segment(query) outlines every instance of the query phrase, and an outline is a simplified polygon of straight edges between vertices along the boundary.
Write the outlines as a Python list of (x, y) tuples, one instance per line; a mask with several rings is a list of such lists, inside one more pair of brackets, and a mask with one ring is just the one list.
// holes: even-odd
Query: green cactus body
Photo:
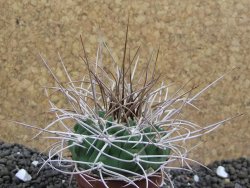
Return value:
[[(135, 127), (136, 121), (130, 120), (128, 125), (122, 126), (112, 126), (113, 119), (110, 116), (105, 126), (107, 130), (105, 135), (109, 136), (113, 136), (114, 138), (119, 137), (128, 136), (119, 140), (126, 141), (134, 141), (135, 143), (118, 142), (114, 142), (111, 144), (103, 140), (86, 137), (81, 144), (83, 147), (75, 145), (69, 148), (72, 154), (72, 159), (76, 161), (80, 161), (93, 163), (101, 162), (106, 165), (142, 174), (142, 170), (140, 166), (133, 160), (135, 155), (141, 155), (145, 156), (150, 155), (167, 155), (170, 153), (170, 149), (163, 149), (153, 144), (157, 142), (155, 141), (156, 129), (158, 133), (164, 130), (163, 129), (150, 127), (141, 130), (140, 134), (131, 134), (128, 128)], [(138, 161), (145, 171), (150, 169), (157, 170), (161, 164), (153, 162), (162, 162), (162, 165), (167, 159), (167, 157), (145, 157), (142, 159), (148, 162)], [(80, 135), (87, 136), (98, 136), (92, 134), (85, 126), (80, 123), (76, 123), (74, 127), (75, 133)], [(83, 123), (87, 124), (93, 128), (93, 129), (97, 129), (97, 125), (93, 124), (95, 123), (89, 119), (83, 121)], [(80, 164), (78, 165), (84, 169), (88, 169), (93, 166)], [(117, 170), (113, 170), (125, 175), (127, 175), (127, 173)], [(104, 116), (104, 112), (98, 114), (102, 119)], [(140, 142), (140, 140), (150, 143), (146, 145)], [(100, 154), (99, 150), (103, 150), (103, 154), (104, 153), (108, 155)], [(115, 158), (125, 160), (129, 161), (124, 161), (116, 160)], [(145, 133), (150, 133), (153, 132), (153, 133), (146, 136)], [(69, 145), (73, 143), (73, 141), (69, 141)], [(91, 144), (94, 146), (93, 148)], [(112, 156), (113, 158), (109, 157)]]

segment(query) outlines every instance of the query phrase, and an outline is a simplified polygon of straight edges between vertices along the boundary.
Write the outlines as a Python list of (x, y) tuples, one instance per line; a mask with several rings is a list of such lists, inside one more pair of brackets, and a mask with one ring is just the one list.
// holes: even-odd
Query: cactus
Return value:
[[(163, 179), (171, 181), (170, 177), (167, 170), (175, 167), (170, 165), (177, 160), (188, 167), (188, 161), (194, 161), (187, 157), (187, 149), (184, 141), (201, 136), (212, 131), (231, 118), (226, 119), (216, 123), (201, 127), (190, 121), (184, 119), (180, 119), (179, 115), (187, 104), (195, 107), (192, 103), (195, 99), (212, 86), (222, 79), (224, 75), (220, 77), (197, 93), (191, 96), (191, 92), (194, 88), (187, 92), (181, 93), (181, 89), (170, 97), (168, 91), (168, 86), (163, 84), (159, 87), (157, 84), (159, 80), (160, 76), (156, 76), (156, 63), (158, 56), (158, 51), (150, 56), (145, 68), (140, 72), (144, 73), (135, 79), (137, 67), (139, 63), (139, 47), (135, 52), (133, 57), (127, 47), (127, 31), (121, 68), (114, 58), (107, 44), (103, 41), (100, 42), (97, 52), (96, 58), (93, 63), (88, 56), (82, 43), (84, 55), (82, 59), (86, 66), (88, 71), (88, 79), (85, 75), (82, 80), (72, 80), (61, 58), (61, 64), (69, 81), (66, 83), (61, 83), (51, 69), (44, 57), (41, 55), (43, 62), (57, 83), (56, 87), (44, 89), (49, 99), (51, 89), (54, 93), (61, 93), (66, 98), (68, 106), (64, 108), (58, 108), (50, 99), (51, 111), (55, 113), (56, 119), (44, 128), (39, 128), (22, 123), (18, 123), (41, 130), (35, 137), (44, 132), (50, 133), (54, 135), (46, 138), (51, 139), (58, 139), (59, 141), (52, 145), (49, 151), (49, 158), (43, 163), (53, 167), (54, 162), (60, 163), (65, 162), (74, 165), (74, 172), (58, 170), (64, 173), (73, 174), (90, 174), (100, 177), (107, 188), (106, 179), (122, 180), (137, 187), (139, 187), (133, 182), (139, 179), (145, 179), (149, 181), (148, 177), (160, 172)], [(104, 65), (102, 54), (105, 48), (111, 58), (107, 61), (110, 62), (108, 70)], [(51, 130), (51, 127), (58, 124), (65, 130)], [(71, 158), (66, 157), (67, 150), (71, 151)], [(69, 120), (74, 121), (73, 128), (67, 121)], [(54, 159), (56, 155), (59, 159)]]

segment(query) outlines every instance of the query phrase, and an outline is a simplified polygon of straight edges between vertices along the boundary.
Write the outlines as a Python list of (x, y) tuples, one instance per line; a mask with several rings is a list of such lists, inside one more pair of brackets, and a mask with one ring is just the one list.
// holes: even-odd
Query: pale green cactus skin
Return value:
[[(170, 148), (161, 148), (155, 145), (156, 141), (155, 138), (157, 134), (161, 134), (162, 128), (150, 126), (141, 130), (139, 134), (132, 135), (128, 128), (136, 127), (135, 121), (131, 120), (129, 124), (125, 125), (128, 129), (127, 130), (122, 127), (112, 126), (112, 117), (108, 118), (108, 123), (106, 123), (106, 129), (109, 128), (106, 132), (103, 132), (105, 135), (113, 137), (130, 136), (123, 139), (123, 140), (138, 141), (138, 142), (133, 143), (115, 142), (109, 145), (104, 149), (103, 154), (99, 154), (105, 145), (105, 141), (92, 138), (87, 138), (81, 143), (82, 147), (76, 145), (69, 148), (72, 154), (72, 159), (76, 161), (80, 161), (92, 163), (98, 163), (100, 162), (106, 165), (142, 174), (142, 168), (147, 171), (148, 170), (157, 170), (167, 159), (167, 157), (160, 157), (161, 155), (165, 156), (170, 154)], [(90, 136), (93, 134), (79, 122), (74, 127), (74, 132), (80, 135), (86, 135)], [(148, 156), (156, 155), (154, 157), (142, 158), (147, 162), (137, 161), (133, 160), (135, 156), (140, 156), (143, 155), (150, 155)], [(83, 121), (86, 124), (96, 129), (97, 127), (92, 120), (88, 119)], [(78, 165), (84, 169), (91, 169), (91, 166), (86, 164)], [(128, 162), (112, 159), (109, 155), (114, 157), (118, 159), (127, 160)], [(153, 144), (144, 144), (140, 143), (141, 140)], [(99, 113), (100, 116), (103, 116), (103, 113)], [(126, 175), (126, 172), (120, 173)], [(72, 144), (71, 140), (68, 144)], [(123, 151), (122, 149), (126, 150), (127, 152)], [(128, 151), (131, 155), (127, 153)]]

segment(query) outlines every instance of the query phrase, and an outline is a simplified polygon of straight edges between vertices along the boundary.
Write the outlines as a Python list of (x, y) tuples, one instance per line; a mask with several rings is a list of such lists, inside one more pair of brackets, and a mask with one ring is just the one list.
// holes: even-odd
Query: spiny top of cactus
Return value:
[[(90, 97), (94, 104), (95, 111), (100, 111), (105, 112), (104, 119), (110, 116), (119, 123), (125, 123), (129, 126), (129, 119), (138, 122), (142, 120), (148, 119), (150, 114), (161, 105), (163, 101), (153, 101), (158, 94), (162, 95), (164, 88), (163, 86), (157, 90), (153, 91), (153, 89), (161, 75), (155, 76), (155, 69), (159, 51), (159, 49), (156, 54), (152, 53), (147, 63), (145, 69), (141, 71), (143, 73), (139, 79), (135, 80), (135, 75), (137, 72), (137, 66), (139, 62), (139, 46), (132, 58), (129, 50), (127, 49), (128, 27), (127, 28), (126, 37), (122, 62), (121, 68), (110, 53), (111, 58), (112, 58), (110, 67), (115, 66), (115, 72), (110, 69), (112, 68), (106, 69), (101, 67), (101, 59), (102, 47), (105, 46), (109, 53), (110, 51), (106, 43), (102, 42), (97, 51), (97, 58), (95, 64), (94, 63), (95, 68), (92, 68), (85, 50), (83, 41), (82, 43), (84, 55), (82, 58), (88, 68), (89, 80), (91, 87)], [(153, 67), (149, 66), (153, 63)]]

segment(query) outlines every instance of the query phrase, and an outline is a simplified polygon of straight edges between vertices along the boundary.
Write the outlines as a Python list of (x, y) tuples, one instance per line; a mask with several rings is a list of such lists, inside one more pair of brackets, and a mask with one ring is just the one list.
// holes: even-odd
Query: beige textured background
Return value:
[(44, 113), (49, 107), (42, 88), (54, 83), (41, 63), (38, 53), (44, 54), (59, 77), (63, 77), (62, 72), (59, 67), (57, 52), (61, 54), (72, 76), (77, 77), (84, 72), (82, 68), (81, 61), (78, 56), (81, 52), (79, 37), (82, 34), (89, 53), (94, 57), (98, 38), (102, 35), (119, 58), (123, 45), (128, 12), (130, 12), (130, 25), (129, 44), (131, 48), (141, 44), (143, 56), (153, 48), (161, 47), (158, 68), (163, 74), (162, 81), (184, 83), (191, 78), (193, 83), (202, 82), (201, 87), (214, 80), (221, 75), (235, 67), (240, 67), (226, 76), (224, 80), (201, 97), (198, 105), (202, 109), (201, 113), (191, 110), (184, 115), (203, 125), (232, 116), (238, 113), (245, 113), (245, 116), (235, 119), (213, 133), (198, 140), (201, 144), (190, 155), (204, 163), (210, 162), (217, 159), (234, 158), (242, 156), (250, 156), (250, 121), (249, 117), (250, 99), (250, 0), (213, 0), (207, 1), (201, 0), (127, 1), (116, 0), (116, 1), (99, 0), (84, 1), (80, 0), (54, 1), (40, 0), (23, 1), (9, 0), (0, 0), (0, 135), (0, 139), (10, 142), (15, 142), (42, 149), (48, 144), (42, 140), (30, 141), (33, 131), (15, 125), (7, 120), (16, 120), (42, 126), (52, 118)]

